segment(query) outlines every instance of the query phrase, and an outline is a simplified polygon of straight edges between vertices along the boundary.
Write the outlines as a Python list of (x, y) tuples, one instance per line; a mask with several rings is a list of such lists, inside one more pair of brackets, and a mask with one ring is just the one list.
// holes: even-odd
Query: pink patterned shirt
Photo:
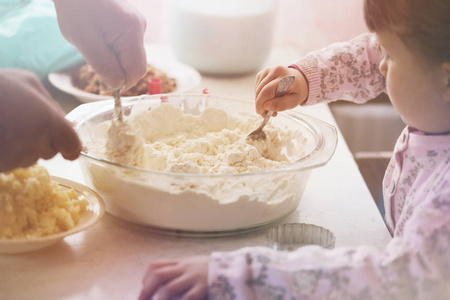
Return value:
[[(382, 252), (367, 246), (355, 247), (343, 247), (330, 250), (315, 246), (305, 246), (293, 252), (282, 252), (263, 247), (248, 247), (232, 252), (213, 252), (210, 259), (208, 299), (360, 299), (364, 300), (379, 299), (450, 299), (450, 135), (426, 135), (406, 127), (397, 142), (383, 182), (383, 191), (386, 210), (386, 222), (394, 237)], [(296, 63), (309, 81), (310, 95), (305, 105), (342, 99), (363, 103), (385, 91), (385, 81), (378, 68), (382, 57), (373, 34), (364, 34), (347, 43), (338, 43), (322, 50), (308, 55)]]

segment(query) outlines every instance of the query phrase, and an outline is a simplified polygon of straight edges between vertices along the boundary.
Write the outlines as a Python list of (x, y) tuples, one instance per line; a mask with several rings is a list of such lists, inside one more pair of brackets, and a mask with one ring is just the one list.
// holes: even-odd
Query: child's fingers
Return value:
[(175, 264), (179, 263), (173, 260), (159, 260), (157, 261), (151, 262), (148, 267), (147, 272), (150, 270), (163, 267), (172, 266), (177, 265)]
[(150, 263), (146, 271), (143, 279), (143, 283), (144, 283), (147, 277), (152, 275), (158, 268), (161, 268), (167, 266), (171, 266), (176, 265), (176, 262), (174, 261), (158, 261)]
[(202, 299), (206, 299), (207, 293), (207, 285), (205, 284), (198, 284), (190, 289), (188, 292), (186, 292), (180, 300), (185, 300)]
[(149, 277), (153, 278), (154, 279), (159, 283), (161, 284), (171, 280), (176, 277), (180, 276), (182, 274), (182, 270), (176, 265), (168, 265), (170, 266), (165, 266), (161, 267), (153, 268), (153, 270), (148, 273)]
[(261, 85), (262, 87), (260, 91), (256, 93), (256, 99), (255, 103), (256, 113), (262, 115), (264, 114), (266, 110), (264, 107), (266, 102), (273, 99), (275, 95), (275, 92), (277, 87), (278, 81), (275, 80), (268, 84), (263, 84)]
[(168, 299), (172, 299), (176, 296), (181, 294), (187, 291), (196, 283), (194, 278), (186, 276), (181, 276), (169, 282), (159, 291), (158, 292), (158, 299), (163, 300)]
[(278, 97), (264, 102), (263, 109), (267, 111), (269, 110), (274, 111), (283, 111), (294, 108), (298, 105), (298, 95), (292, 94), (288, 94), (282, 97)]
[[(275, 83), (274, 82), (276, 78), (272, 78), (271, 76), (268, 76), (263, 78), (262, 79), (257, 86), (256, 84), (255, 91), (255, 98), (259, 98), (262, 93), (265, 95), (269, 95), (267, 91), (267, 89), (273, 88), (275, 87)], [(271, 98), (274, 96), (272, 95), (269, 97)]]
[(255, 86), (255, 95), (257, 96), (262, 90), (265, 86), (272, 82), (277, 80), (279, 78), (283, 77), (286, 72), (284, 67), (280, 66), (271, 66), (273, 67), (268, 67), (264, 69), (257, 74)]
[(275, 90), (276, 86), (276, 84), (275, 80), (267, 77), (265, 77), (255, 89), (255, 93), (256, 97), (257, 98), (262, 96), (266, 98), (273, 98), (274, 96), (275, 95), (271, 94), (271, 90)]
[(268, 67), (261, 71), (257, 74), (257, 78), (255, 86), (255, 92), (257, 93), (263, 89), (265, 85), (266, 85), (278, 79), (280, 79), (288, 74), (287, 68), (286, 68), (282, 66), (271, 66), (273, 67)]
[(181, 271), (179, 269), (172, 265), (160, 267), (154, 267), (152, 264), (148, 269), (144, 278), (143, 283), (143, 288), (139, 297), (139, 300), (147, 299), (151, 299), (151, 298), (159, 288), (167, 282), (181, 275)]
[[(138, 300), (141, 300), (152, 299), (153, 296), (159, 286), (159, 285), (154, 284), (154, 282), (150, 281), (149, 282), (145, 282), (143, 288), (140, 293)], [(147, 278), (148, 277), (144, 278), (147, 279)]]
[(267, 67), (257, 73), (256, 78), (256, 84), (258, 84), (263, 78), (267, 77), (267, 76), (269, 73), (271, 69), (271, 67)]

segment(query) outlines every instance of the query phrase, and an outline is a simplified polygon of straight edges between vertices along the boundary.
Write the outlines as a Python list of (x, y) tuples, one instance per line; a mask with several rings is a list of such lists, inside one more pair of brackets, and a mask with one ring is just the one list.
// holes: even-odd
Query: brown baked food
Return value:
[[(71, 71), (72, 84), (77, 88), (86, 92), (101, 95), (112, 95), (112, 91), (104, 89), (106, 88), (101, 83), (101, 79), (93, 70), (89, 65), (86, 64), (75, 68)], [(149, 80), (153, 78), (159, 78), (161, 82), (161, 93), (169, 93), (175, 91), (177, 86), (175, 78), (170, 78), (163, 72), (150, 64), (147, 64), (147, 73), (132, 87), (129, 90), (122, 92), (122, 96), (136, 96), (144, 94), (147, 94)]]

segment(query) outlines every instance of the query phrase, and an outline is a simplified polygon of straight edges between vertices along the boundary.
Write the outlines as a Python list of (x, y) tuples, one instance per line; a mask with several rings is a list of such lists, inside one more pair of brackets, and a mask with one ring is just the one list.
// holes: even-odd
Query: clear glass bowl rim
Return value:
[[(89, 153), (84, 149), (80, 152), (83, 158), (112, 166), (145, 174), (153, 174), (183, 178), (209, 178), (236, 177), (274, 174), (284, 172), (301, 171), (319, 167), (326, 164), (330, 160), (334, 153), (337, 145), (337, 133), (336, 128), (332, 125), (316, 118), (296, 111), (290, 110), (291, 111), (278, 112), (279, 115), (295, 119), (311, 130), (317, 138), (317, 144), (313, 151), (312, 151), (297, 161), (268, 169), (264, 169), (256, 171), (243, 173), (219, 174), (198, 174), (169, 172), (152, 170), (113, 162), (106, 159)], [(88, 113), (78, 118), (71, 117), (71, 113), (67, 116), (69, 120), (73, 122), (75, 130), (94, 117), (102, 113), (113, 112), (114, 108), (114, 101), (113, 98), (92, 103), (81, 104), (85, 106), (96, 104), (96, 108)], [(122, 99), (122, 107), (131, 106), (141, 100), (159, 99), (163, 97), (204, 97), (205, 94), (186, 93), (178, 94), (151, 95), (144, 95)], [(223, 100), (229, 100), (252, 104), (253, 102), (245, 99), (211, 94), (206, 95)], [(104, 104), (99, 107), (100, 102)]]

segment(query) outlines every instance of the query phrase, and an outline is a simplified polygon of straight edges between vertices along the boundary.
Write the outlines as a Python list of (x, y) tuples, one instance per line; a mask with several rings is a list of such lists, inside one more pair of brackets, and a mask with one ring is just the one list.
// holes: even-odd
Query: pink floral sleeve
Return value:
[(211, 256), (209, 271), (209, 284), (208, 299), (244, 299), (248, 300), (267, 299), (289, 300), (294, 299), (312, 299), (343, 300), (347, 299), (364, 300), (408, 299), (439, 300), (450, 299), (450, 188), (446, 189), (416, 209), (405, 227), (404, 235), (394, 237), (385, 249), (381, 251), (365, 246), (351, 248), (343, 247), (330, 250), (314, 246), (305, 246), (293, 252), (276, 251), (265, 247), (248, 247), (232, 252), (214, 252)]
[(359, 103), (363, 103), (378, 96), (380, 93), (385, 92), (385, 80), (379, 70), (379, 64), (383, 57), (374, 34), (363, 34), (346, 43), (335, 43), (324, 49), (310, 53), (296, 63), (308, 80), (309, 86), (309, 97), (305, 104), (309, 105), (321, 102), (329, 102), (337, 100), (349, 100)]

